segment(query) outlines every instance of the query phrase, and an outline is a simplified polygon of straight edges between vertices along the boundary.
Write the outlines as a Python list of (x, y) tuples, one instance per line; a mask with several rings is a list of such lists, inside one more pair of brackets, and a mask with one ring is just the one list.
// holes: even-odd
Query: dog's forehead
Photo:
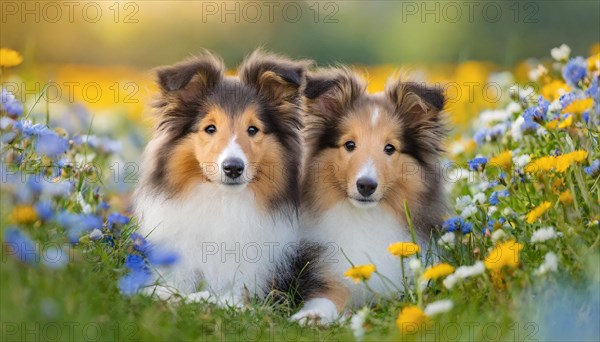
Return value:
[(259, 102), (258, 93), (253, 87), (243, 84), (237, 76), (227, 76), (222, 80), (209, 97), (208, 102), (215, 106), (221, 107), (223, 111), (229, 115), (239, 115), (245, 112), (249, 108), (256, 107)]
[(393, 120), (393, 115), (394, 109), (393, 104), (382, 94), (378, 93), (376, 94), (365, 94), (357, 103), (354, 110), (358, 119), (362, 121), (368, 121), (374, 124), (383, 121), (388, 121)]

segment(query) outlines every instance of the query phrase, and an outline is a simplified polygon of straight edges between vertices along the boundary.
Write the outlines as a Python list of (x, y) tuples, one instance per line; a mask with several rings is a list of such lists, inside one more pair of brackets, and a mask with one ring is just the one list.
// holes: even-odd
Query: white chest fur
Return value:
[(186, 294), (197, 291), (198, 286), (203, 285), (213, 293), (221, 295), (237, 292), (246, 287), (252, 295), (264, 295), (263, 290), (271, 279), (274, 266), (280, 261), (285, 248), (297, 242), (297, 223), (282, 214), (270, 214), (259, 210), (253, 193), (247, 189), (234, 193), (210, 184), (201, 184), (185, 199), (175, 200), (149, 196), (143, 193), (138, 194), (136, 204), (136, 213), (140, 219), (140, 229), (142, 234), (147, 235), (149, 241), (176, 251), (180, 257), (179, 261), (162, 275), (167, 284)]
[(328, 246), (325, 261), (332, 271), (351, 289), (353, 302), (356, 306), (363, 304), (372, 297), (370, 293), (362, 283), (356, 284), (342, 275), (351, 267), (349, 260), (355, 265), (374, 264), (381, 275), (373, 274), (371, 278), (367, 283), (371, 289), (382, 295), (387, 296), (397, 293), (402, 287), (402, 271), (399, 257), (393, 256), (387, 251), (387, 247), (392, 243), (400, 241), (411, 241), (411, 236), (409, 230), (391, 214), (379, 206), (367, 209), (353, 207), (349, 202), (344, 202), (332, 208), (318, 219), (303, 219), (302, 225), (309, 239), (322, 242)]

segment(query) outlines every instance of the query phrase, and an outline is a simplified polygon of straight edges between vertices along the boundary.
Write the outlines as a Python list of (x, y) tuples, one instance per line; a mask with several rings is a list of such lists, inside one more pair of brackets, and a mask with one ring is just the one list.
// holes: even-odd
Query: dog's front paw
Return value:
[(325, 326), (331, 324), (338, 318), (338, 314), (336, 306), (331, 300), (324, 298), (316, 298), (307, 301), (301, 310), (292, 316), (290, 319), (297, 322), (302, 325), (321, 325)]
[(144, 289), (142, 291), (143, 294), (154, 298), (163, 301), (170, 301), (178, 297), (178, 294), (176, 289), (164, 286), (157, 285), (155, 286), (151, 286)]
[(215, 303), (215, 298), (211, 294), (209, 291), (198, 291), (200, 292), (195, 292), (187, 295), (186, 294), (184, 298), (186, 303), (195, 303), (202, 302)]

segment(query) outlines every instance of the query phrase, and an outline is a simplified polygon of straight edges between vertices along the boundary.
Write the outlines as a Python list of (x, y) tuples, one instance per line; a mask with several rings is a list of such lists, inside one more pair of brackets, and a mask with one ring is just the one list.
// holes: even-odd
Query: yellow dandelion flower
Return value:
[(11, 224), (16, 224), (23, 223), (23, 224), (35, 222), (38, 218), (37, 213), (31, 205), (23, 205), (19, 206), (16, 206), (9, 215), (8, 220)]
[(541, 171), (548, 171), (553, 170), (559, 173), (565, 172), (571, 165), (575, 163), (579, 163), (587, 159), (588, 152), (583, 150), (578, 150), (555, 157), (553, 156), (547, 156), (541, 157), (536, 159), (525, 168), (525, 172), (533, 173)]
[(425, 270), (421, 277), (422, 280), (428, 280), (441, 278), (453, 273), (455, 269), (453, 266), (447, 263), (441, 263), (437, 265), (435, 265), (430, 267)]
[(591, 71), (595, 71), (600, 70), (600, 52), (599, 54), (593, 55), (588, 58), (588, 69)]
[(537, 207), (532, 210), (527, 214), (526, 218), (526, 222), (531, 224), (533, 223), (547, 211), (551, 207), (551, 203), (547, 201), (545, 201)]
[(410, 331), (414, 331), (415, 325), (417, 329), (422, 325), (429, 321), (429, 317), (424, 313), (422, 309), (415, 305), (404, 307), (398, 316), (396, 321), (396, 325), (402, 330), (410, 329)]
[(484, 260), (484, 264), (487, 269), (492, 270), (498, 270), (506, 266), (512, 268), (516, 268), (519, 264), (519, 252), (523, 247), (522, 243), (517, 243), (513, 240), (508, 240), (497, 245)]
[(491, 281), (494, 287), (498, 289), (499, 290), (505, 290), (507, 289), (507, 285), (506, 280), (503, 273), (498, 269), (491, 271)]
[(547, 129), (551, 129), (553, 130), (557, 128), (559, 120), (553, 120), (553, 121), (547, 122), (545, 125), (545, 126)]
[(541, 88), (541, 93), (543, 97), (551, 101), (558, 99), (562, 95), (571, 91), (570, 87), (564, 82), (559, 80), (554, 80), (549, 83), (545, 85)]
[(543, 171), (548, 171), (552, 170), (555, 166), (555, 158), (552, 156), (545, 156), (536, 159), (526, 166), (526, 172), (533, 173)]
[(558, 128), (561, 129), (567, 128), (571, 126), (573, 122), (573, 115), (569, 115), (567, 118), (558, 124)]
[(576, 162), (578, 163), (586, 160), (588, 155), (588, 152), (584, 150), (577, 150), (567, 154), (572, 162)]
[(418, 245), (414, 243), (410, 242), (395, 242), (397, 243), (390, 244), (387, 249), (392, 255), (404, 257), (410, 256), (417, 253), (420, 249)]
[(0, 51), (0, 66), (3, 67), (13, 67), (18, 65), (22, 63), (23, 59), (19, 52), (16, 51), (11, 49), (5, 48), (1, 48)]
[(372, 273), (376, 271), (375, 265), (371, 264), (367, 264), (365, 265), (361, 265), (352, 267), (345, 272), (343, 275), (351, 279), (356, 283), (366, 280), (370, 279)]
[(495, 165), (499, 166), (506, 171), (510, 171), (510, 170), (512, 166), (512, 151), (508, 150), (508, 151), (503, 152), (494, 157), (490, 158), (488, 165)]
[(559, 193), (562, 188), (564, 187), (565, 183), (563, 179), (561, 178), (555, 178), (552, 182), (552, 191), (555, 193)]
[(569, 205), (573, 203), (573, 197), (572, 193), (568, 190), (567, 190), (559, 194), (559, 200), (562, 204), (567, 205)]
[(591, 108), (593, 105), (593, 99), (591, 98), (586, 98), (582, 99), (578, 99), (573, 101), (562, 110), (563, 113), (571, 113), (577, 115), (579, 115)]
[(572, 163), (570, 158), (566, 155), (562, 155), (555, 158), (555, 171), (560, 173), (564, 172), (570, 167)]

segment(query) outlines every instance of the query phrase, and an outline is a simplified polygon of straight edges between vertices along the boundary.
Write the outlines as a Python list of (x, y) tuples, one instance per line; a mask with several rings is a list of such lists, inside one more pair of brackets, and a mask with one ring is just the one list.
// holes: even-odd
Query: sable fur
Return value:
[[(314, 198), (317, 188), (324, 185), (314, 181), (315, 173), (314, 162), (323, 151), (340, 147), (340, 123), (354, 108), (362, 106), (366, 102), (372, 102), (391, 111), (401, 125), (397, 138), (402, 142), (402, 154), (408, 156), (418, 164), (421, 181), (426, 188), (411, 196), (414, 200), (410, 205), (416, 226), (423, 237), (428, 236), (431, 228), (440, 224), (445, 208), (441, 183), (441, 168), (438, 158), (443, 150), (443, 140), (447, 132), (445, 114), (443, 110), (445, 103), (445, 97), (440, 89), (411, 81), (405, 82), (398, 78), (392, 78), (388, 81), (384, 95), (376, 95), (366, 94), (366, 82), (354, 72), (346, 68), (333, 68), (310, 73), (307, 78), (307, 84), (305, 92), (307, 111), (304, 135), (307, 143), (306, 177), (303, 182), (303, 201), (308, 210), (314, 213), (319, 210), (313, 206)], [(392, 207), (398, 217), (404, 217), (404, 208), (402, 203), (397, 203)]]
[[(157, 83), (161, 91), (153, 106), (157, 122), (153, 137), (144, 152), (141, 181), (135, 194), (135, 210), (140, 222), (140, 232), (148, 237), (149, 241), (166, 248), (173, 248), (184, 257), (164, 275), (167, 284), (185, 295), (191, 294), (203, 285), (220, 295), (234, 281), (233, 296), (241, 296), (241, 287), (250, 289), (250, 294), (263, 297), (273, 289), (294, 292), (298, 301), (316, 288), (325, 289), (325, 284), (309, 262), (318, 257), (319, 247), (308, 243), (299, 245), (297, 209), (300, 197), (299, 181), (302, 153), (301, 127), (306, 70), (311, 61), (296, 61), (257, 50), (244, 60), (238, 69), (238, 76), (225, 76), (225, 66), (220, 58), (208, 52), (179, 63), (157, 69)], [(217, 156), (234, 142), (251, 163), (257, 157), (254, 178), (238, 193), (227, 192), (214, 176), (205, 170), (202, 162), (214, 162)], [(276, 259), (256, 262), (222, 261), (218, 258), (207, 260), (204, 243), (227, 244), (226, 249), (239, 242), (243, 246), (256, 243), (262, 248), (272, 242), (279, 243), (273, 254)], [(261, 129), (255, 137), (247, 136), (248, 122)], [(218, 127), (213, 135), (206, 132), (207, 124)], [(272, 175), (265, 164), (273, 164), (276, 171)], [(270, 257), (265, 248), (262, 255)]]

